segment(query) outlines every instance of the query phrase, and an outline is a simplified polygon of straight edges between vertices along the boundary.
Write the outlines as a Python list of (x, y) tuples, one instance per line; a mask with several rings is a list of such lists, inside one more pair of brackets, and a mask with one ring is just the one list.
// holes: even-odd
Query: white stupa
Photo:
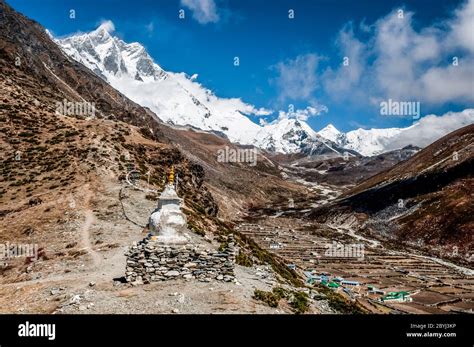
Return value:
[(167, 186), (166, 186), (159, 198), (157, 209), (152, 213), (149, 219), (149, 227), (153, 238), (160, 243), (179, 244), (188, 242), (188, 240), (185, 236), (184, 233), (187, 228), (186, 216), (181, 212), (182, 199), (177, 196), (174, 185), (174, 170), (172, 166)]

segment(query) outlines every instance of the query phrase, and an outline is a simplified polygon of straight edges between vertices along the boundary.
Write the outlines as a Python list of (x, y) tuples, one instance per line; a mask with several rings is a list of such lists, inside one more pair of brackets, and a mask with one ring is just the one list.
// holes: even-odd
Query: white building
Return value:
[(158, 199), (158, 205), (156, 210), (151, 215), (149, 219), (149, 228), (152, 235), (155, 236), (157, 241), (164, 243), (187, 243), (188, 241), (184, 234), (187, 229), (187, 225), (186, 216), (181, 212), (182, 199), (178, 197), (174, 185), (174, 171), (172, 167), (170, 174), (168, 183)]

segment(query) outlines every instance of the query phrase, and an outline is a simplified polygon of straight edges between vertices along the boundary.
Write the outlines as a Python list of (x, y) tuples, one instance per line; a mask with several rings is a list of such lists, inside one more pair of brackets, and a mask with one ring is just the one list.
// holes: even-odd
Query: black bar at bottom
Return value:
[[(250, 345), (261, 343), (266, 346), (272, 343), (286, 344), (286, 340), (292, 347), (300, 344), (318, 346), (328, 343), (338, 346), (345, 344), (361, 346), (474, 346), (474, 315), (306, 315), (300, 316), (254, 315), (62, 315), (0, 315), (0, 347), (23, 346), (71, 346), (75, 345), (88, 346), (118, 346), (122, 345), (139, 346), (149, 342), (151, 346), (194, 344), (217, 345), (222, 346), (239, 343)], [(30, 336), (41, 334), (47, 336)], [(54, 323), (54, 337), (52, 327)]]

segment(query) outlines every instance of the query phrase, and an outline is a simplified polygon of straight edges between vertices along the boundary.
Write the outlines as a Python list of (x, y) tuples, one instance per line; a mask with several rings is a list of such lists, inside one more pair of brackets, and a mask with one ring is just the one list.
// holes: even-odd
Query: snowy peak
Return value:
[(443, 115), (438, 116), (434, 115), (427, 115), (422, 118), (408, 127), (402, 128), (368, 129), (358, 129), (350, 131), (346, 133), (341, 132), (337, 135), (334, 126), (328, 126), (317, 133), (334, 142), (338, 145), (348, 150), (353, 150), (365, 156), (372, 156), (403, 148), (410, 145), (421, 148), (425, 147), (440, 138), (455, 130), (474, 123), (474, 109), (466, 109), (460, 112), (449, 112)]
[(335, 128), (331, 123), (324, 128), (319, 131), (318, 134), (324, 138), (337, 143), (343, 134), (336, 128)]
[(106, 22), (97, 29), (88, 33), (55, 40), (66, 54), (85, 65), (125, 95), (142, 106), (149, 107), (161, 120), (170, 124), (192, 127), (207, 131), (214, 131), (225, 134), (231, 141), (251, 145), (260, 127), (244, 115), (260, 114), (267, 115), (269, 111), (262, 109), (258, 109), (237, 99), (231, 99), (219, 98), (210, 91), (197, 82), (195, 77), (190, 77), (184, 73), (166, 72), (157, 64), (153, 60), (144, 47), (138, 43), (127, 43), (112, 34), (114, 28), (112, 22)]
[(330, 123), (325, 127), (318, 132), (321, 133), (326, 133), (339, 134), (341, 133), (334, 125)]
[(109, 82), (113, 78), (122, 77), (126, 76), (139, 81), (154, 80), (158, 80), (164, 77), (164, 72), (161, 67), (155, 64), (142, 45), (136, 42), (128, 44), (113, 35), (114, 27), (112, 22), (104, 22), (95, 30), (89, 33), (71, 36), (64, 39), (55, 40), (67, 54), (85, 65), (97, 74)]
[(329, 140), (346, 149), (355, 151), (365, 156), (371, 156), (380, 154), (389, 150), (389, 146), (393, 137), (394, 138), (403, 130), (398, 128), (378, 129), (372, 129), (368, 130), (362, 129), (353, 130), (346, 133), (341, 132), (335, 128), (332, 124), (330, 124), (318, 132), (319, 135)]
[(331, 156), (338, 155), (342, 156), (345, 150), (332, 141), (324, 138), (314, 131), (305, 121), (293, 118), (288, 118), (284, 117), (278, 119), (262, 128), (257, 135), (257, 140), (253, 145), (272, 151), (283, 153), (304, 153), (308, 155), (322, 155)]
[(103, 23), (102, 23), (97, 29), (93, 31), (88, 35), (86, 34), (89, 38), (94, 40), (97, 43), (105, 42), (111, 40), (112, 38), (111, 33), (115, 32), (115, 27), (111, 21), (107, 21)]
[(256, 137), (254, 144), (255, 146), (266, 149), (271, 151), (287, 153), (295, 153), (301, 150), (301, 148), (311, 140), (315, 139), (315, 133), (305, 122), (292, 118), (280, 118), (260, 129)]

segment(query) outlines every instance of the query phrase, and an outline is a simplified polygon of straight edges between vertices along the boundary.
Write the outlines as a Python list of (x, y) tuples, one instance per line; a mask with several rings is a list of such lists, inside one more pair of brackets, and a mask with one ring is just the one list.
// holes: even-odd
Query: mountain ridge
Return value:
[(459, 112), (448, 112), (439, 116), (431, 114), (425, 116), (408, 127), (402, 128), (363, 129), (359, 128), (345, 133), (340, 131), (331, 124), (320, 130), (318, 134), (333, 142), (338, 146), (348, 150), (353, 150), (364, 156), (373, 156), (404, 148), (408, 146), (413, 146), (423, 148), (433, 143), (440, 138), (456, 130), (474, 123), (474, 109), (469, 108)]
[[(273, 111), (253, 106), (244, 102), (238, 98), (221, 98), (196, 81), (195, 75), (189, 76), (185, 73), (166, 71), (152, 59), (143, 45), (137, 42), (127, 43), (112, 34), (115, 29), (112, 21), (105, 21), (94, 31), (53, 39), (66, 54), (89, 68), (115, 88), (135, 102), (153, 111), (162, 122), (179, 126), (187, 126), (224, 135), (232, 142), (244, 145), (251, 145), (267, 150), (289, 154), (301, 152), (311, 154), (319, 151), (313, 149), (329, 146), (328, 150), (335, 149), (334, 153), (342, 154), (346, 149), (367, 156), (372, 156), (411, 145), (423, 147), (416, 143), (410, 143), (410, 137), (396, 143), (401, 135), (414, 127), (416, 123), (408, 128), (358, 129), (343, 133), (330, 124), (316, 133), (301, 117), (281, 112), (278, 118), (268, 124), (258, 125), (249, 119), (247, 115), (264, 116), (270, 115)], [(474, 111), (471, 118), (474, 122)], [(287, 126), (287, 131), (282, 131)]]

